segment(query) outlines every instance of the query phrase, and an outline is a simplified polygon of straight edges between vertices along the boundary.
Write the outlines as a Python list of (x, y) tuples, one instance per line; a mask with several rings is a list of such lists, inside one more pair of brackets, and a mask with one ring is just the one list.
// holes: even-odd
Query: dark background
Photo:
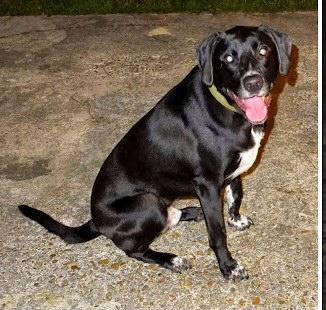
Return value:
[(248, 1), (238, 0), (124, 0), (120, 1), (118, 0), (0, 0), (0, 15), (37, 15), (41, 14), (52, 15), (56, 14), (65, 15), (69, 14), (73, 15), (88, 14), (125, 13), (174, 12), (211, 12), (236, 11), (259, 12), (293, 11), (300, 10), (317, 10), (317, 0), (252, 0)]

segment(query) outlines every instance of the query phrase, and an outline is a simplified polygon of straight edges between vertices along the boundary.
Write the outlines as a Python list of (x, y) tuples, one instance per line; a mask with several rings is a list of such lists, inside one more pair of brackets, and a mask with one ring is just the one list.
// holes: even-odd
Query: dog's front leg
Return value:
[(228, 207), (229, 218), (228, 219), (228, 224), (238, 230), (242, 231), (250, 227), (254, 223), (250, 218), (240, 214), (239, 210), (241, 205), (243, 195), (241, 177), (239, 176), (232, 180), (230, 184), (225, 187), (224, 198), (225, 203)]
[(195, 189), (201, 205), (204, 215), (208, 233), (210, 247), (212, 248), (217, 258), (221, 272), (225, 278), (234, 280), (237, 279), (247, 279), (248, 275), (245, 269), (238, 264), (232, 257), (227, 247), (226, 232), (223, 214), (223, 208), (220, 193), (221, 187), (217, 186), (215, 182), (210, 182), (206, 180), (196, 180), (195, 185)]

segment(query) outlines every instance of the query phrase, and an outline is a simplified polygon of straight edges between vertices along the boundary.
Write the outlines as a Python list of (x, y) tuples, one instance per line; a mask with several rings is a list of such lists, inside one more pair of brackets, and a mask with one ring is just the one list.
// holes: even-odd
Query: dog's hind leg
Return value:
[(152, 250), (148, 248), (148, 249), (142, 252), (136, 252), (127, 254), (129, 255), (129, 256), (137, 259), (147, 263), (155, 263), (160, 265), (175, 272), (181, 272), (190, 268), (191, 268), (191, 266), (189, 262), (184, 258), (170, 253), (159, 252)]
[(229, 215), (228, 222), (229, 226), (235, 227), (237, 230), (241, 231), (246, 229), (250, 227), (254, 222), (248, 217), (241, 215), (239, 211), (243, 195), (242, 189), (242, 185), (240, 176), (238, 176), (225, 188), (224, 197), (225, 202), (228, 207), (228, 211)]
[(149, 247), (156, 237), (165, 230), (176, 225), (181, 216), (181, 211), (174, 208), (170, 208), (155, 195), (149, 193), (145, 193), (134, 196), (122, 198), (108, 206), (106, 211), (102, 209), (100, 219), (103, 225), (98, 228), (101, 233), (111, 239), (117, 247), (124, 251), (127, 255), (131, 257), (147, 263), (155, 263), (177, 272), (190, 268), (190, 264), (185, 259), (173, 254), (153, 251)]

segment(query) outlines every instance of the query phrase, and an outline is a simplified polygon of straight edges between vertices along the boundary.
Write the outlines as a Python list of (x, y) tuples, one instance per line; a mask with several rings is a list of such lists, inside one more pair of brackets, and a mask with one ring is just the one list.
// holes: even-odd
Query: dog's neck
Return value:
[(238, 110), (233, 106), (231, 105), (223, 95), (221, 92), (219, 92), (214, 84), (212, 84), (209, 88), (209, 90), (212, 95), (216, 100), (217, 101), (224, 107), (229, 110), (233, 112), (235, 112)]

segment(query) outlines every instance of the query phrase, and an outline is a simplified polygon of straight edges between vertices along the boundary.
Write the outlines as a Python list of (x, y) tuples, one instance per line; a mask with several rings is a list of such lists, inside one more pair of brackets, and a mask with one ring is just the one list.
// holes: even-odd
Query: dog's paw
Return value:
[(194, 221), (198, 222), (203, 220), (204, 219), (204, 215), (202, 209), (199, 207), (189, 206), (191, 207), (187, 207), (181, 210), (182, 212), (181, 218), (180, 221)]
[(203, 213), (202, 210), (200, 210), (197, 215), (194, 219), (195, 222), (199, 222), (204, 220), (205, 218)]
[(171, 270), (176, 272), (181, 273), (181, 272), (191, 268), (192, 267), (190, 263), (184, 258), (182, 257), (177, 256), (171, 259), (171, 261), (172, 265)]
[(240, 217), (236, 219), (237, 218), (230, 217), (228, 220), (228, 224), (236, 229), (236, 230), (241, 231), (242, 231), (249, 228), (250, 226), (254, 224), (252, 220), (248, 217), (241, 215), (240, 216)]
[(247, 280), (249, 277), (248, 272), (245, 270), (246, 269), (238, 264), (236, 264), (227, 277), (228, 280), (235, 281)]

